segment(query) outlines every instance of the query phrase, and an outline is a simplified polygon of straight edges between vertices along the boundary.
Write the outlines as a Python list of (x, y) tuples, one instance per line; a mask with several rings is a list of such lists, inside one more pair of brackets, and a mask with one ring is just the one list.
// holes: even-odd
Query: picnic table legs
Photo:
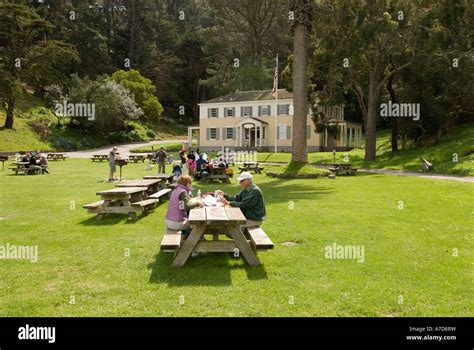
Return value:
[(172, 264), (173, 267), (181, 267), (184, 265), (194, 249), (199, 240), (202, 236), (204, 232), (206, 225), (198, 225), (193, 227), (192, 231), (184, 242), (181, 248), (175, 258)]
[(244, 235), (240, 226), (228, 226), (228, 232), (234, 240), (236, 245), (239, 250), (239, 254), (241, 253), (244, 257), (249, 265), (253, 267), (261, 264), (255, 252), (251, 247), (247, 241)]
[[(239, 254), (242, 254), (249, 265), (253, 267), (261, 264), (256, 254), (247, 241), (239, 225), (227, 226), (223, 228), (229, 236), (233, 238), (234, 242)], [(191, 254), (195, 249), (206, 229), (206, 225), (195, 225), (188, 237), (184, 242), (181, 248), (173, 261), (172, 266), (175, 267), (183, 267)], [(203, 245), (207, 243), (207, 241), (203, 241)], [(213, 235), (214, 241), (216, 236)]]

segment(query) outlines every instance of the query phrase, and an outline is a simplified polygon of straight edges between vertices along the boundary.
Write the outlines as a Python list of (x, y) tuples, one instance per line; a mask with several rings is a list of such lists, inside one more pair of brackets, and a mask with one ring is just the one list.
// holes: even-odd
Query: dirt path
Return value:
[[(117, 145), (119, 153), (123, 155), (130, 153), (130, 149), (141, 147), (145, 147), (153, 145), (158, 145), (168, 143), (178, 142), (182, 142), (184, 140), (164, 140), (160, 141), (153, 141), (141, 143), (133, 143), (127, 144)], [(112, 147), (110, 144), (109, 146), (105, 146), (98, 148), (79, 151), (71, 152), (65, 152), (66, 155), (71, 158), (90, 158), (94, 154), (108, 154)]]

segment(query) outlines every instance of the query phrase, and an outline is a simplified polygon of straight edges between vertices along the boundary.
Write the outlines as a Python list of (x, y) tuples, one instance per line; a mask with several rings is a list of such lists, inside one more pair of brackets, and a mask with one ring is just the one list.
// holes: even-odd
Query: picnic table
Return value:
[(201, 173), (203, 182), (207, 184), (208, 183), (212, 180), (212, 181), (216, 180), (221, 181), (224, 183), (226, 183), (230, 184), (231, 182), (225, 168), (223, 167), (210, 167), (212, 168), (207, 168)]
[(2, 163), (2, 172), (4, 169), (4, 165), (5, 161), (8, 161), (8, 155), (0, 155), (0, 160)]
[(66, 155), (62, 153), (48, 153), (47, 155), (47, 159), (50, 160), (61, 160), (65, 161), (66, 159)]
[(144, 187), (147, 189), (147, 193), (150, 195), (157, 192), (162, 189), (162, 186), (160, 186), (163, 181), (162, 179), (138, 179), (136, 180), (131, 180), (125, 181), (116, 185), (116, 187)]
[(255, 171), (255, 173), (261, 174), (261, 171), (265, 169), (264, 168), (257, 165), (260, 163), (256, 162), (243, 162), (241, 167), (239, 167), (240, 173), (244, 172), (245, 171), (251, 171), (251, 170)]
[[(193, 252), (231, 252), (237, 257), (243, 256), (250, 266), (259, 266), (260, 262), (257, 256), (257, 251), (271, 249), (273, 248), (273, 244), (260, 227), (248, 229), (243, 229), (239, 226), (247, 222), (240, 208), (227, 206), (208, 206), (210, 207), (196, 208), (191, 210), (188, 220), (193, 229), (186, 240), (182, 240), (180, 231), (167, 230), (162, 240), (161, 249), (168, 252), (173, 251), (177, 253), (172, 264), (173, 267), (182, 267)], [(202, 240), (204, 235), (211, 235), (213, 240)], [(232, 238), (230, 239), (221, 240), (224, 236)]]
[(104, 160), (108, 161), (108, 155), (106, 154), (95, 154), (90, 157), (90, 158), (93, 162), (97, 160), (98, 161), (102, 162)]
[(147, 194), (147, 187), (121, 187), (95, 193), (101, 197), (100, 201), (93, 203), (84, 205), (83, 208), (88, 209), (88, 212), (97, 214), (96, 220), (100, 221), (107, 214), (128, 214), (132, 220), (138, 220), (137, 213), (154, 208), (159, 199), (153, 198), (149, 198)]
[(14, 171), (16, 176), (20, 172), (21, 172), (28, 175), (33, 174), (37, 175), (42, 173), (42, 167), (38, 165), (32, 165), (28, 162), (14, 162), (13, 161), (12, 166), (8, 167), (13, 171)]
[(168, 182), (168, 184), (172, 184), (174, 180), (175, 175), (173, 174), (156, 174), (154, 175), (148, 175), (143, 177), (143, 179), (159, 179), (164, 181), (162, 182)]
[(333, 173), (337, 175), (356, 175), (357, 168), (353, 168), (351, 163), (330, 163), (328, 169)]
[(129, 157), (130, 161), (134, 161), (132, 162), (137, 163), (139, 161), (140, 161), (144, 162), (147, 158), (147, 156), (145, 155), (130, 155)]

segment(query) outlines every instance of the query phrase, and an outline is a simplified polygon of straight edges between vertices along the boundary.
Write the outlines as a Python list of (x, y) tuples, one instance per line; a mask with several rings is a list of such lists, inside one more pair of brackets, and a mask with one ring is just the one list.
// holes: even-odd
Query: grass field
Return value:
[[(259, 254), (263, 266), (253, 268), (227, 254), (210, 254), (192, 259), (181, 269), (170, 268), (173, 255), (158, 253), (164, 227), (165, 203), (135, 223), (123, 216), (109, 217), (99, 224), (81, 206), (97, 200), (96, 191), (114, 187), (103, 181), (107, 174), (107, 165), (69, 158), (66, 162), (50, 162), (51, 175), (35, 176), (12, 176), (9, 171), (0, 172), (0, 245), (38, 245), (39, 262), (20, 260), (0, 260), (0, 316), (465, 316), (473, 316), (473, 185), (468, 183), (368, 174), (331, 179), (293, 180), (273, 179), (256, 174), (256, 181), (264, 191), (268, 217), (263, 227), (275, 244), (274, 250)], [(364, 263), (348, 259), (325, 259), (325, 247), (334, 244), (364, 246)], [(130, 164), (124, 168), (124, 176), (130, 180), (148, 174), (144, 164)], [(206, 190), (237, 191), (236, 179), (229, 185), (194, 186)]]

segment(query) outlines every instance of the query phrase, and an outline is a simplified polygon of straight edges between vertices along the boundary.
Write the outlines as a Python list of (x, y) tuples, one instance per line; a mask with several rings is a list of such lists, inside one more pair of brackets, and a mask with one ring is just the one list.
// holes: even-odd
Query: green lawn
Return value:
[[(389, 131), (382, 131), (377, 134), (377, 158), (375, 162), (370, 163), (364, 162), (364, 149), (354, 149), (348, 152), (338, 152), (336, 156), (336, 162), (349, 162), (358, 167), (380, 169), (389, 169), (415, 171), (421, 171), (420, 162), (419, 158), (421, 154), (431, 162), (435, 164), (435, 168), (434, 172), (439, 173), (474, 176), (474, 124), (470, 124), (461, 126), (448, 137), (443, 137), (439, 144), (421, 151), (420, 149), (411, 148), (399, 151), (394, 157), (390, 150), (390, 136)], [(261, 162), (289, 162), (291, 158), (291, 153), (281, 153), (262, 152), (257, 154), (257, 159)], [(332, 152), (311, 152), (308, 157), (309, 163), (326, 163), (334, 161)], [(458, 161), (454, 162), (453, 154), (457, 154)]]
[[(109, 217), (99, 224), (80, 206), (97, 200), (96, 191), (114, 187), (102, 182), (107, 175), (107, 165), (86, 160), (69, 159), (50, 163), (51, 174), (42, 176), (12, 176), (9, 171), (0, 172), (0, 245), (39, 245), (39, 259), (37, 263), (21, 260), (0, 260), (0, 316), (473, 316), (473, 184), (459, 182), (369, 174), (332, 179), (291, 180), (273, 179), (260, 174), (254, 177), (265, 193), (268, 217), (263, 227), (275, 244), (275, 250), (258, 254), (263, 265), (254, 269), (227, 254), (212, 254), (192, 259), (181, 269), (171, 269), (172, 255), (158, 253), (164, 227), (164, 216), (167, 203), (161, 205), (153, 212), (134, 223), (123, 216)], [(365, 246), (365, 262), (325, 259), (325, 246), (334, 244)], [(123, 169), (126, 178), (142, 178), (146, 164), (130, 164)], [(219, 187), (227, 191), (236, 191), (237, 185), (235, 178), (230, 185), (196, 185), (204, 190), (213, 190)], [(403, 200), (403, 211), (397, 208)], [(283, 245), (294, 241), (297, 245)], [(452, 256), (456, 248), (459, 256)]]

